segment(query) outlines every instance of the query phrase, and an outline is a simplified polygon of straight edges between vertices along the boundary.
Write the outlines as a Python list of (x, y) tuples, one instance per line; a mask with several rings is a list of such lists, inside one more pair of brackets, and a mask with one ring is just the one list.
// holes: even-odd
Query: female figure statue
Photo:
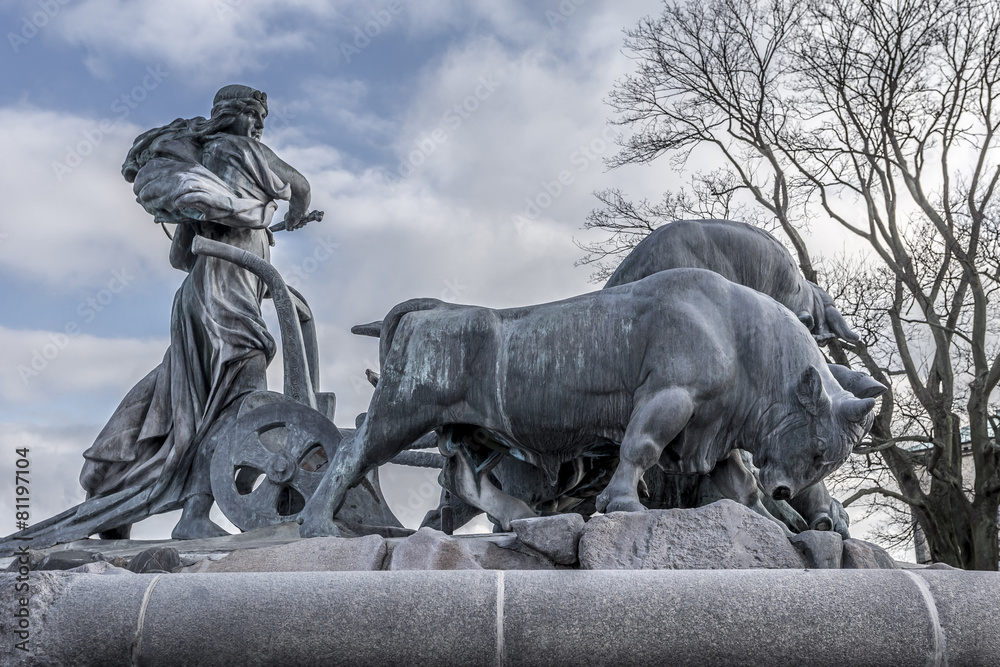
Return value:
[(85, 455), (81, 481), (89, 499), (81, 505), (28, 529), (28, 533), (51, 534), (60, 542), (100, 533), (103, 538), (127, 538), (132, 523), (153, 514), (184, 508), (171, 537), (179, 540), (227, 534), (208, 517), (212, 502), (209, 471), (212, 436), (234, 420), (241, 398), (255, 390), (266, 389), (265, 370), (275, 352), (275, 344), (262, 319), (260, 305), (266, 289), (258, 277), (224, 260), (192, 254), (190, 245), (196, 235), (233, 245), (268, 260), (273, 238), (268, 227), (279, 200), (290, 200), (283, 227), (291, 231), (322, 215), (318, 212), (307, 213), (311, 194), (307, 180), (259, 141), (268, 108), (266, 94), (244, 85), (230, 85), (218, 90), (210, 118), (181, 119), (138, 136), (121, 170), (126, 180), (133, 183), (137, 201), (160, 223), (177, 224), (169, 256), (172, 265), (189, 273), (174, 298), (170, 329), (170, 346), (161, 363), (129, 392)]

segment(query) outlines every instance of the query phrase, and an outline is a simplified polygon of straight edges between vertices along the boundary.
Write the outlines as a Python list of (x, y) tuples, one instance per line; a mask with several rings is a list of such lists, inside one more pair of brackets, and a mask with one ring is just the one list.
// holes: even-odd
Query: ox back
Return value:
[(808, 285), (787, 249), (774, 237), (766, 231), (744, 223), (726, 220), (680, 220), (659, 227), (642, 240), (619, 266), (604, 287), (614, 287), (641, 279), (660, 271), (677, 268), (702, 268), (719, 274), (731, 281), (754, 289), (773, 297), (795, 312), (807, 308), (812, 297)]
[[(717, 436), (729, 431), (724, 422), (745, 412), (741, 404), (765, 394), (785, 393), (785, 384), (800, 374), (803, 367), (826, 365), (810, 336), (789, 311), (769, 297), (701, 269), (680, 269), (658, 273), (636, 282), (553, 303), (501, 310), (421, 300), (397, 307), (386, 320), (382, 377), (368, 416), (405, 420), (417, 401), (448, 407), (427, 430), (449, 423), (476, 424), (502, 433), (519, 449), (563, 460), (579, 455), (597, 441), (621, 442), (637, 398), (675, 386), (703, 399), (702, 414), (712, 414), (718, 428), (710, 428)], [(707, 473), (724, 452), (704, 450), (687, 464)], [(694, 452), (676, 452), (680, 459)]]

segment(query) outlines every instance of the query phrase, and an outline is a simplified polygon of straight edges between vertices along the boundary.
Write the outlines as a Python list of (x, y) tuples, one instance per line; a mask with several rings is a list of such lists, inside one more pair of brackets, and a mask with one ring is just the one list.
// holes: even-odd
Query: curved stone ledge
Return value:
[(708, 570), (690, 571), (602, 571), (437, 571), (243, 573), (113, 576), (40, 572), (31, 574), (30, 656), (13, 649), (11, 621), (15, 603), (15, 574), (0, 576), (3, 645), (1, 664), (54, 665), (374, 665), (709, 665), (993, 665), (1000, 654), (999, 578), (996, 574), (953, 571)]

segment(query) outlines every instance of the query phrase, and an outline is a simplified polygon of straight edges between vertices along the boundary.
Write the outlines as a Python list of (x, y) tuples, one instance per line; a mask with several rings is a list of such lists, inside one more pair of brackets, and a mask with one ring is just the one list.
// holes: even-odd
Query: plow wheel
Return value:
[(322, 414), (302, 404), (283, 401), (262, 405), (239, 417), (218, 443), (211, 464), (211, 486), (217, 504), (228, 519), (243, 531), (295, 520), (320, 483), (327, 465), (342, 440), (341, 432)]

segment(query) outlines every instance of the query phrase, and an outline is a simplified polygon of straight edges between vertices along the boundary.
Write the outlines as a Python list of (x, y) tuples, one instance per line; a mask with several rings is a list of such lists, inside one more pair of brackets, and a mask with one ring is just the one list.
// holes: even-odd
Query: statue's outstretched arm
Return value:
[(302, 174), (282, 160), (270, 149), (266, 145), (260, 144), (269, 166), (275, 174), (290, 185), (291, 193), (288, 212), (285, 219), (285, 229), (292, 230), (304, 225), (303, 219), (307, 216), (308, 209), (311, 199), (311, 189), (308, 181)]

